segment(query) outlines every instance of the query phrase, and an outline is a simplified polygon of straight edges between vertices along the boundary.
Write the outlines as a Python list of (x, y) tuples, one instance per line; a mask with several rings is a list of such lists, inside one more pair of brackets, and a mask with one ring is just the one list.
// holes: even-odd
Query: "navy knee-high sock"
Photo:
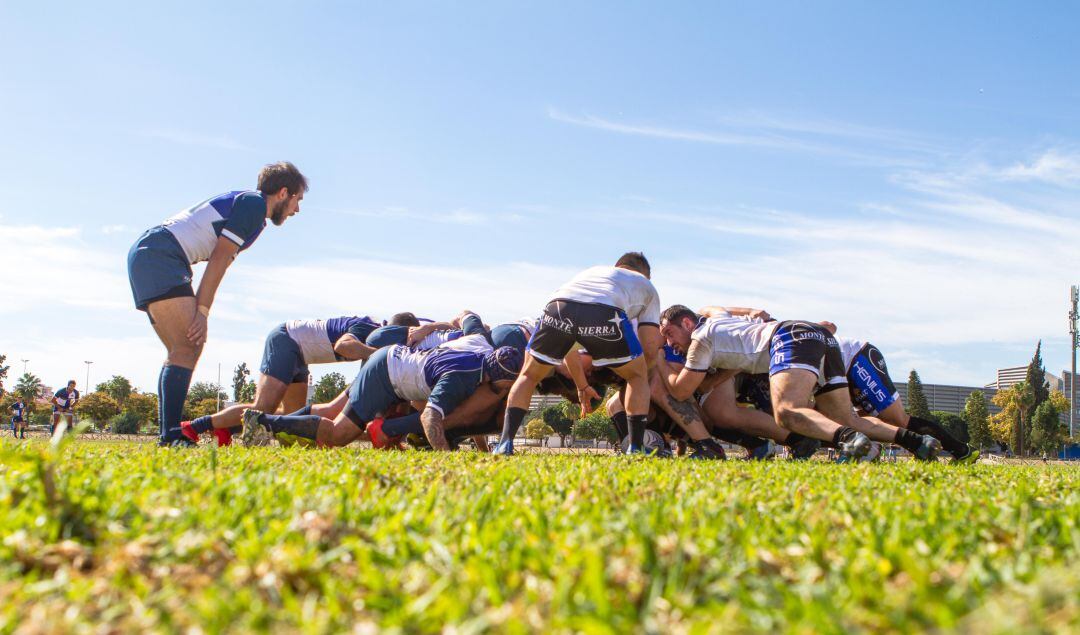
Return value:
[(192, 369), (174, 365), (164, 365), (159, 376), (158, 394), (159, 398), (160, 443), (165, 445), (184, 439), (180, 426), (185, 401), (192, 377)]
[(208, 415), (206, 416), (199, 417), (191, 421), (191, 426), (196, 434), (202, 434), (208, 432), (212, 427), (212, 417)]
[(419, 434), (423, 434), (424, 432), (421, 422), (421, 412), (415, 412), (408, 415), (391, 419), (385, 420), (382, 429), (384, 434), (391, 437), (400, 436), (412, 433)]
[(315, 442), (318, 428), (322, 418), (315, 415), (298, 416), (294, 415), (273, 415), (261, 414), (258, 421), (264, 425), (274, 434), (282, 433)]
[(521, 426), (528, 411), (526, 409), (514, 407), (508, 407), (506, 410), (500, 442), (507, 441), (512, 442)]
[(620, 441), (629, 435), (628, 417), (625, 411), (621, 411), (613, 414), (610, 416), (617, 435)]
[(627, 415), (628, 430), (630, 439), (630, 449), (634, 450), (643, 448), (644, 442), (644, 435), (647, 424), (647, 415)]
[(956, 456), (961, 456), (966, 455), (969, 450), (967, 444), (957, 439), (939, 424), (933, 421), (921, 418), (911, 415), (908, 429), (915, 433), (932, 436), (940, 441), (945, 450)]

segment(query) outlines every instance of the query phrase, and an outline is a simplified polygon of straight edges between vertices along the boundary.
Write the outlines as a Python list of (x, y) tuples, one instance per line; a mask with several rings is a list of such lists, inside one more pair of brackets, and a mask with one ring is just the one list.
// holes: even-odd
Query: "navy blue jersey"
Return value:
[(17, 401), (12, 404), (11, 408), (14, 416), (19, 418), (23, 417), (25, 413), (26, 407), (25, 403), (21, 401)]
[(54, 396), (55, 402), (53, 403), (62, 409), (70, 409), (79, 398), (79, 392), (73, 388), (70, 392), (67, 388), (63, 388), (55, 392)]
[(371, 318), (367, 316), (360, 317), (354, 316), (333, 318), (326, 320), (328, 340), (333, 344), (337, 342), (343, 335), (348, 334), (353, 336), (361, 342), (365, 342), (368, 336), (380, 325)]

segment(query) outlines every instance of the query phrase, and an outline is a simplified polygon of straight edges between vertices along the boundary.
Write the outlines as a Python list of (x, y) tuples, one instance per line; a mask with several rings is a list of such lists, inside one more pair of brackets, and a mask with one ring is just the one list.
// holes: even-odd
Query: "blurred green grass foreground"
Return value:
[(288, 448), (168, 450), (141, 444), (70, 443), (60, 448), (6, 441), (0, 449), (0, 632), (383, 632), (396, 629), (406, 632), (850, 632), (855, 631), (1080, 632), (1080, 468), (1031, 466), (705, 462), (601, 456), (527, 455), (500, 459), (468, 452), (446, 454)]

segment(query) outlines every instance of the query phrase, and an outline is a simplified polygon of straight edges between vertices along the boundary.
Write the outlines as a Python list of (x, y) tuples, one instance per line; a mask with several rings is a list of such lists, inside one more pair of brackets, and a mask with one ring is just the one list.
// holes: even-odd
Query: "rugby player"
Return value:
[[(769, 395), (768, 374), (754, 375), (739, 373), (729, 380), (714, 369), (710, 369), (697, 390), (702, 417), (710, 434), (723, 440), (747, 448), (747, 458), (760, 460), (770, 457), (769, 440), (789, 448), (793, 459), (805, 459), (813, 455), (821, 445), (819, 441), (784, 429), (775, 423)], [(670, 345), (665, 344), (665, 362), (671, 372), (680, 371), (686, 360), (684, 356), (674, 351)], [(751, 310), (731, 309), (737, 311), (746, 311), (741, 315), (750, 315)], [(763, 312), (753, 311), (754, 315), (769, 317)]]
[(476, 391), (482, 383), (489, 382), (497, 389), (509, 386), (521, 369), (522, 355), (514, 349), (506, 347), (484, 354), (470, 351), (439, 348), (427, 351), (415, 351), (405, 346), (394, 345), (377, 350), (364, 364), (348, 391), (347, 401), (333, 420), (322, 416), (268, 415), (252, 409), (245, 411), (242, 441), (247, 445), (265, 445), (275, 436), (301, 443), (326, 447), (341, 447), (357, 439), (371, 423), (401, 401), (421, 405), (421, 428), (435, 450), (450, 450), (443, 425), (444, 418)]
[(365, 344), (366, 338), (380, 325), (369, 317), (345, 316), (323, 320), (292, 320), (276, 326), (266, 338), (254, 403), (233, 405), (217, 413), (181, 423), (181, 429), (184, 436), (194, 442), (198, 442), (199, 435), (214, 429), (220, 445), (229, 445), (232, 433), (242, 424), (242, 413), (247, 408), (273, 413), (280, 407), (288, 414), (306, 405), (309, 365), (364, 360), (377, 350)]
[(61, 416), (65, 417), (68, 431), (72, 428), (73, 414), (74, 408), (80, 398), (79, 391), (76, 390), (76, 380), (70, 380), (65, 388), (58, 390), (51, 399), (52, 407), (51, 434), (55, 434), (59, 420)]
[[(159, 376), (158, 385), (160, 431), (160, 445), (192, 445), (181, 431), (182, 413), (192, 374), (207, 338), (207, 321), (216, 293), (228, 267), (239, 252), (251, 246), (262, 232), (268, 219), (277, 226), (296, 213), (308, 187), (304, 175), (291, 163), (281, 162), (265, 166), (258, 176), (257, 191), (231, 191), (201, 202), (145, 232), (130, 249), (128, 256), (128, 274), (136, 308), (147, 313), (155, 331), (168, 353)], [(192, 287), (192, 265), (207, 261), (197, 292)]]
[[(755, 374), (768, 372), (776, 423), (787, 430), (838, 445), (844, 460), (860, 460), (872, 450), (872, 440), (895, 442), (924, 460), (933, 459), (941, 446), (936, 439), (858, 417), (852, 406), (840, 347), (832, 333), (820, 324), (804, 321), (767, 322), (747, 317), (708, 318), (701, 322), (696, 313), (681, 305), (673, 305), (662, 314), (661, 326), (666, 342), (688, 359), (686, 365), (676, 372), (669, 368), (662, 374), (673, 397), (684, 399), (693, 394), (710, 368), (720, 369), (728, 378), (739, 372)], [(813, 396), (814, 407), (809, 406)]]
[[(866, 342), (838, 337), (847, 374), (849, 393), (853, 404), (863, 418), (881, 421), (894, 427), (907, 429), (919, 434), (936, 438), (953, 457), (953, 462), (975, 462), (980, 454), (954, 437), (937, 423), (908, 415), (889, 375), (883, 354), (875, 345)], [(733, 399), (717, 398), (714, 391), (706, 408), (707, 414), (730, 421), (734, 427), (772, 437), (770, 424), (775, 432), (776, 424), (757, 413), (735, 408)], [(747, 315), (770, 320), (768, 313), (759, 309), (733, 309), (722, 307), (705, 307), (699, 312), (706, 317), (729, 317), (733, 315)], [(767, 408), (762, 404), (757, 407), (764, 412)]]
[(423, 324), (410, 313), (415, 324), (393, 324), (379, 327), (369, 335), (366, 342), (369, 347), (380, 348), (392, 345), (404, 345), (419, 350), (426, 350), (445, 345), (461, 350), (472, 350), (476, 352), (487, 353), (493, 349), (486, 335), (487, 331), (480, 317), (471, 311), (465, 310), (450, 322), (427, 322)]
[(979, 457), (979, 451), (957, 439), (936, 422), (908, 414), (889, 374), (883, 353), (871, 343), (847, 338), (837, 338), (843, 355), (852, 402), (864, 417), (880, 420), (892, 426), (935, 438), (939, 441), (944, 449), (952, 455), (954, 463), (975, 463)]
[(27, 407), (25, 403), (21, 398), (17, 398), (13, 403), (11, 407), (12, 413), (11, 421), (13, 434), (16, 438), (25, 438), (26, 421), (25, 420)]
[[(668, 425), (673, 425), (679, 429), (679, 438), (686, 441), (693, 451), (688, 458), (699, 459), (726, 459), (723, 448), (713, 439), (697, 406), (692, 401), (677, 401), (670, 396), (657, 373), (649, 373), (650, 401), (645, 428), (660, 432), (658, 428), (649, 428), (658, 418)], [(628, 416), (623, 406), (626, 382), (608, 367), (596, 368), (590, 355), (583, 351), (577, 352), (587, 384), (605, 390), (611, 387), (619, 388), (608, 400), (605, 408), (620, 439), (629, 438)], [(561, 379), (562, 368), (557, 368), (558, 372), (541, 381), (537, 388), (544, 393), (546, 384), (554, 379)], [(562, 394), (569, 402), (578, 403), (578, 396), (571, 390)], [(665, 345), (664, 350), (665, 355), (672, 355), (673, 351)], [(582, 416), (588, 413), (583, 408)], [(568, 354), (566, 361), (572, 360)], [(649, 454), (649, 447), (644, 448)], [(671, 436), (667, 431), (662, 433)]]
[[(537, 384), (551, 373), (578, 342), (591, 355), (596, 366), (609, 367), (627, 382), (626, 399), (631, 453), (643, 452), (643, 439), (650, 398), (648, 375), (660, 346), (658, 327), (660, 306), (658, 294), (650, 279), (651, 269), (645, 255), (631, 251), (619, 258), (614, 267), (600, 266), (585, 270), (556, 291), (545, 307), (538, 327), (528, 344), (524, 367), (511, 389), (502, 432), (495, 453), (506, 455), (513, 454), (513, 440), (523, 422)], [(591, 411), (591, 402), (600, 396), (590, 386), (580, 395), (579, 402), (584, 410)], [(632, 319), (638, 319), (636, 334), (631, 324)]]

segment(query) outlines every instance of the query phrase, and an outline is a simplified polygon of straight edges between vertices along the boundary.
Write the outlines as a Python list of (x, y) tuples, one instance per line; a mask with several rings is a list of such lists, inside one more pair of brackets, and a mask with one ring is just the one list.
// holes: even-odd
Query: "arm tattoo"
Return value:
[(701, 418), (698, 414), (691, 400), (680, 401), (669, 395), (667, 395), (667, 402), (672, 411), (677, 415), (677, 422), (680, 426), (685, 428), (696, 422), (702, 422)]
[(443, 416), (437, 411), (432, 408), (425, 408), (421, 417), (421, 422), (426, 436), (433, 449), (446, 451), (450, 449), (449, 445), (445, 437), (443, 425)]

